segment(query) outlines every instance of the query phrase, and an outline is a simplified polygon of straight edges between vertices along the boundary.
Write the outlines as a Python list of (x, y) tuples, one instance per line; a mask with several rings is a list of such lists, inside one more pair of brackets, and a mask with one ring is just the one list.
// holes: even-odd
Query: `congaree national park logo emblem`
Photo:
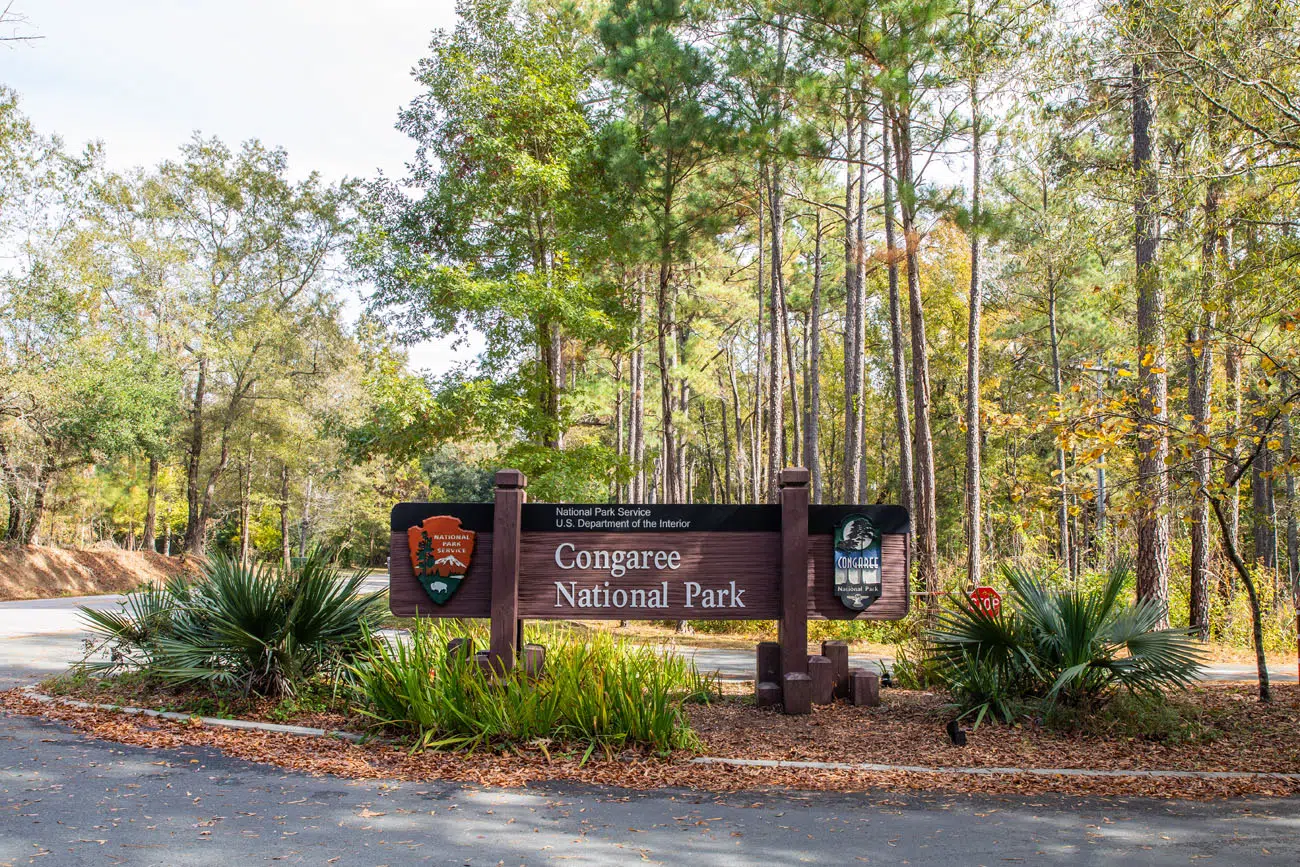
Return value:
[(845, 518), (836, 529), (834, 540), (834, 593), (847, 608), (856, 611), (864, 610), (880, 597), (882, 592), (881, 539), (878, 530), (870, 519), (859, 513)]
[(462, 528), (460, 519), (452, 516), (435, 516), (424, 520), (421, 524), (407, 529), (411, 561), (415, 575), (434, 604), (443, 605), (452, 597), (463, 581), (471, 563), (476, 533)]

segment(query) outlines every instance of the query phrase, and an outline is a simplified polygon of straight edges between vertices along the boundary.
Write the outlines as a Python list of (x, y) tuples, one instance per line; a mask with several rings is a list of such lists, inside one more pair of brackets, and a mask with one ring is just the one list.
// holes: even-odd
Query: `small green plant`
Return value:
[(1087, 711), (1099, 707), (1120, 691), (1159, 697), (1170, 687), (1187, 687), (1199, 677), (1203, 652), (1187, 630), (1158, 628), (1164, 608), (1152, 601), (1124, 602), (1121, 598), (1129, 577), (1129, 564), (1123, 561), (1112, 568), (1099, 588), (1052, 589), (1044, 576), (1020, 567), (1004, 567), (1001, 573), (1011, 592), (1001, 614), (996, 617), (966, 603), (964, 598), (954, 594), (927, 636), (933, 659), (963, 710), (994, 707), (990, 697), (1041, 698)]
[(987, 717), (1006, 723), (1012, 723), (1017, 715), (1018, 703), (1016, 685), (1010, 681), (1011, 675), (1007, 669), (975, 654), (965, 652), (960, 659), (941, 668), (939, 672), (960, 713), (958, 719), (973, 717), (972, 729), (977, 729)]
[[(928, 690), (942, 685), (943, 681), (936, 660), (927, 653), (924, 645), (918, 637), (895, 646), (895, 658), (891, 680), (894, 687), (910, 690)], [(882, 664), (882, 677), (885, 672)]]
[(373, 720), (375, 727), (407, 732), (414, 737), (414, 749), (471, 749), (512, 744), (534, 744), (546, 751), (551, 743), (585, 743), (588, 757), (597, 747), (608, 750), (636, 745), (664, 753), (698, 746), (682, 706), (686, 701), (707, 701), (717, 692), (711, 678), (698, 674), (689, 662), (676, 654), (630, 644), (602, 632), (580, 636), (569, 630), (552, 631), (540, 640), (546, 650), (545, 673), (531, 680), (518, 665), (507, 674), (486, 674), (471, 657), (446, 654), (446, 643), (458, 633), (443, 622), (418, 621), (406, 641), (376, 642), (370, 654), (352, 667), (360, 698), (359, 711)]

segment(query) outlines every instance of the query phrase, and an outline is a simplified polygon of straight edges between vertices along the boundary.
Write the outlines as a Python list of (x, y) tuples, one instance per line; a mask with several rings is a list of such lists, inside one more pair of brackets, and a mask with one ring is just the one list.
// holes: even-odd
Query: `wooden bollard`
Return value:
[(525, 644), (523, 648), (523, 665), (526, 676), (530, 679), (535, 679), (541, 677), (544, 671), (545, 657), (545, 647), (537, 644)]
[(755, 679), (756, 683), (770, 682), (779, 685), (781, 677), (781, 645), (777, 642), (766, 641), (758, 643), (756, 654), (756, 668)]
[(490, 676), (495, 673), (493, 659), (489, 652), (481, 651), (474, 654), (473, 659), (482, 672)]
[(785, 675), (783, 681), (783, 697), (784, 713), (789, 714), (810, 714), (812, 707), (812, 679), (810, 675), (800, 672), (792, 672)]
[(809, 657), (808, 662), (809, 675), (811, 679), (811, 702), (820, 705), (827, 705), (832, 703), (834, 699), (833, 665), (831, 660), (824, 656), (816, 655)]
[(850, 673), (850, 701), (855, 706), (863, 706), (874, 707), (880, 705), (879, 688), (879, 677), (876, 673), (867, 671), (863, 669), (853, 669)]
[(760, 708), (774, 707), (782, 702), (782, 689), (780, 684), (774, 681), (765, 681), (756, 684), (755, 697), (756, 706)]
[(822, 642), (822, 655), (831, 661), (834, 686), (834, 697), (839, 698), (847, 698), (849, 694), (849, 646), (847, 641), (832, 640)]
[(466, 657), (472, 657), (474, 654), (472, 639), (467, 637), (457, 637), (449, 640), (447, 644), (447, 658), (451, 659), (459, 655)]

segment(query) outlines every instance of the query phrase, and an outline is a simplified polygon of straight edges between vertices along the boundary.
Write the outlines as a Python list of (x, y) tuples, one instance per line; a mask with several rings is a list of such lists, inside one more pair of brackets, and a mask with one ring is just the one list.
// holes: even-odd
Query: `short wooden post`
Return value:
[(849, 676), (850, 682), (850, 701), (855, 706), (865, 706), (874, 707), (880, 705), (879, 690), (879, 677), (876, 673), (861, 669), (852, 669)]
[(492, 548), (492, 569), (490, 651), (495, 668), (500, 671), (508, 671), (513, 667), (517, 648), (518, 624), (518, 584), (522, 507), (525, 497), (526, 477), (518, 470), (506, 469), (497, 472), (495, 478), (496, 485)]
[(758, 682), (755, 695), (756, 706), (760, 708), (773, 707), (781, 703), (782, 699), (782, 688), (779, 682), (774, 681)]
[(781, 645), (777, 642), (764, 641), (757, 644), (755, 683), (769, 682), (779, 684), (781, 675)]
[(473, 639), (466, 637), (458, 637), (449, 640), (447, 644), (447, 655), (449, 659), (461, 656), (469, 658), (474, 655)]
[[(808, 540), (809, 470), (802, 468), (788, 468), (781, 471), (779, 479), (781, 518), (781, 588), (778, 638), (781, 646), (781, 669), (786, 689), (790, 687), (792, 674), (806, 674), (808, 670), (807, 629), (808, 603)], [(790, 711), (791, 700), (789, 694), (785, 698), (787, 712), (804, 713), (809, 711)]]
[(522, 653), (524, 670), (527, 677), (533, 679), (541, 677), (544, 672), (545, 654), (545, 647), (537, 644), (525, 644)]
[(785, 673), (783, 680), (783, 695), (784, 713), (789, 714), (811, 714), (812, 702), (812, 679), (807, 673), (799, 672)]
[(481, 671), (490, 676), (494, 671), (493, 660), (491, 654), (486, 651), (481, 651), (474, 654), (473, 659), (475, 663)]
[(848, 678), (849, 666), (849, 646), (847, 641), (831, 640), (822, 642), (822, 655), (831, 660), (834, 685), (834, 694), (836, 698), (847, 698), (849, 693), (849, 682)]
[(808, 665), (812, 686), (812, 703), (820, 705), (826, 705), (832, 703), (834, 699), (833, 663), (826, 656), (815, 655), (808, 658)]

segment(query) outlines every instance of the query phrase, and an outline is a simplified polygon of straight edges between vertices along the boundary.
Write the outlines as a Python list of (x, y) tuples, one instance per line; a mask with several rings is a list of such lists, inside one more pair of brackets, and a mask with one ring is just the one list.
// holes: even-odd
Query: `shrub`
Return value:
[(369, 654), (352, 667), (361, 702), (360, 712), (372, 719), (376, 727), (407, 732), (415, 737), (415, 748), (473, 748), (531, 742), (545, 749), (552, 740), (584, 743), (588, 752), (640, 744), (662, 753), (698, 746), (683, 709), (685, 701), (707, 700), (716, 692), (711, 679), (697, 673), (691, 663), (673, 653), (631, 644), (602, 632), (581, 636), (567, 630), (553, 630), (540, 640), (547, 652), (544, 676), (530, 680), (519, 666), (503, 676), (484, 673), (472, 658), (446, 654), (447, 640), (464, 632), (450, 623), (422, 620), (416, 623), (407, 641), (376, 642)]
[(1121, 692), (1102, 707), (1089, 712), (1062, 704), (1056, 704), (1046, 709), (1044, 721), (1047, 726), (1057, 730), (1109, 738), (1122, 738), (1164, 743), (1213, 743), (1221, 735), (1210, 714), (1194, 702), (1182, 701), (1172, 697), (1125, 693)]
[(222, 555), (212, 555), (192, 584), (174, 580), (161, 589), (130, 593), (120, 612), (98, 612), (83, 608), (81, 612), (91, 630), (101, 636), (110, 654), (107, 662), (83, 662), (82, 670), (102, 673), (117, 670), (139, 670), (168, 684), (204, 683), (267, 696), (290, 696), (305, 681), (317, 675), (337, 675), (359, 653), (381, 614), (374, 603), (382, 593), (360, 594), (361, 574), (345, 579), (319, 550), (285, 572), (259, 565), (245, 565)]
[(1017, 696), (1038, 697), (1088, 709), (1109, 698), (1116, 690), (1157, 695), (1170, 686), (1185, 687), (1198, 678), (1201, 667), (1201, 648), (1185, 629), (1156, 629), (1164, 609), (1150, 600), (1128, 603), (1120, 601), (1129, 575), (1129, 564), (1122, 562), (1112, 568), (1100, 589), (1050, 589), (1043, 577), (1025, 568), (1003, 567), (1002, 575), (1010, 589), (1010, 598), (997, 618), (968, 605), (963, 597), (954, 595), (927, 637), (946, 683), (970, 680), (972, 664), (984, 669), (979, 684), (995, 684)]
[(957, 719), (974, 716), (973, 727), (977, 729), (988, 715), (1007, 724), (1016, 719), (1019, 697), (1013, 675), (1008, 669), (974, 653), (966, 652), (957, 659), (951, 660), (941, 668), (939, 675), (961, 713)]

